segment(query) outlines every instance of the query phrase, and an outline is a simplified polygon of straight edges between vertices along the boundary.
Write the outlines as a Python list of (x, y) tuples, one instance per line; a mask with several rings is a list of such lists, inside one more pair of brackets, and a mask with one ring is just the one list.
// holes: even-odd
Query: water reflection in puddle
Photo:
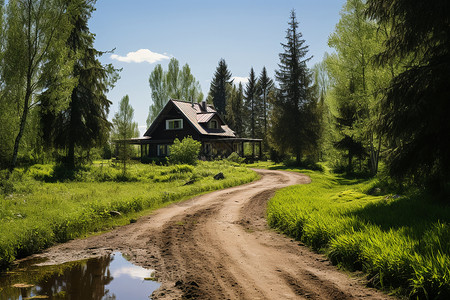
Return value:
[(149, 295), (159, 287), (159, 283), (149, 280), (152, 276), (153, 271), (134, 265), (125, 259), (120, 252), (116, 252), (111, 255), (87, 260), (66, 263), (61, 265), (49, 266), (38, 266), (22, 264), (18, 268), (0, 275), (0, 300), (43, 299), (78, 299), (82, 300), (91, 299), (95, 300), (118, 299), (149, 299)]

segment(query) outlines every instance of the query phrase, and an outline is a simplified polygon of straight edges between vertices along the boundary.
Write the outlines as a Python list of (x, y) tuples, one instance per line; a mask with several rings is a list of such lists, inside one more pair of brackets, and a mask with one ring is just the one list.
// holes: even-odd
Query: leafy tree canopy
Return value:
[(168, 101), (170, 98), (188, 101), (193, 101), (198, 102), (202, 101), (204, 96), (199, 83), (194, 77), (188, 64), (186, 63), (180, 71), (178, 59), (172, 58), (169, 63), (167, 72), (163, 70), (162, 66), (158, 64), (151, 73), (149, 79), (149, 83), (151, 90), (152, 104), (149, 109), (149, 114), (147, 120), (147, 126), (150, 126), (153, 121)]

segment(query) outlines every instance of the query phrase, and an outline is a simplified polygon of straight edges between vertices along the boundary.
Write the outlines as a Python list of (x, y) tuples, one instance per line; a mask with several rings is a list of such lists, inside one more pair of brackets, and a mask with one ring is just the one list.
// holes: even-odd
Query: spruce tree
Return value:
[(241, 82), (237, 89), (235, 85), (229, 85), (230, 92), (229, 93), (230, 97), (227, 103), (226, 111), (227, 111), (228, 124), (233, 131), (235, 132), (238, 137), (242, 137), (245, 133), (244, 122), (245, 118), (244, 105), (243, 100), (244, 102), (243, 87)]
[(214, 74), (213, 80), (211, 82), (210, 89), (208, 97), (209, 101), (213, 103), (214, 106), (219, 113), (226, 118), (226, 108), (228, 95), (227, 94), (227, 85), (232, 83), (231, 77), (232, 75), (228, 68), (226, 63), (224, 59), (221, 59), (216, 70)]
[[(54, 116), (53, 120), (46, 120), (46, 124), (51, 126), (54, 131), (50, 138), (52, 143), (58, 148), (67, 150), (66, 160), (67, 166), (73, 168), (75, 164), (75, 150), (77, 146), (87, 150), (95, 146), (101, 145), (107, 141), (112, 124), (107, 119), (111, 102), (107, 99), (106, 94), (118, 78), (117, 70), (110, 65), (102, 65), (98, 59), (104, 53), (97, 50), (93, 47), (94, 41), (94, 35), (89, 30), (88, 21), (94, 9), (94, 1), (82, 0), (71, 19), (73, 28), (67, 41), (67, 45), (71, 51), (69, 56), (76, 59), (72, 72), (72, 77), (77, 79), (77, 83), (72, 91), (68, 107)], [(43, 119), (52, 119), (43, 107)], [(58, 88), (54, 83), (48, 89)]]
[(272, 79), (268, 77), (266, 67), (264, 66), (259, 77), (258, 84), (257, 82), (258, 95), (261, 101), (262, 108), (260, 111), (260, 121), (262, 129), (262, 137), (266, 140), (268, 132), (268, 121), (270, 109), (270, 103), (269, 99), (271, 95), (274, 90), (274, 83)]
[(276, 72), (276, 79), (280, 85), (274, 103), (271, 121), (270, 138), (272, 147), (282, 153), (287, 152), (292, 153), (296, 158), (296, 162), (299, 164), (304, 154), (312, 154), (317, 150), (317, 146), (320, 133), (320, 124), (317, 109), (316, 101), (311, 86), (312, 76), (305, 63), (311, 58), (307, 57), (308, 47), (302, 38), (302, 34), (298, 30), (298, 24), (294, 10), (292, 9), (289, 24), (286, 34), (286, 44), (281, 44), (285, 52), (279, 54), (280, 59), (279, 68)]
[(401, 179), (408, 177), (418, 183), (433, 187), (448, 199), (450, 192), (450, 149), (448, 145), (450, 138), (450, 123), (447, 115), (450, 110), (450, 92), (448, 85), (450, 74), (450, 6), (448, 0), (425, 1), (391, 0), (368, 0), (368, 14), (382, 25), (389, 25), (392, 29), (385, 44), (386, 48), (378, 57), (378, 61), (383, 64), (387, 64), (398, 59), (406, 61), (409, 67), (393, 78), (385, 96), (381, 101), (382, 113), (380, 125), (380, 132), (388, 137), (390, 144), (390, 150), (388, 154), (388, 168), (391, 174)]
[(248, 81), (246, 85), (245, 94), (245, 106), (247, 118), (247, 134), (252, 138), (257, 138), (257, 124), (259, 113), (260, 108), (258, 104), (257, 85), (257, 79), (253, 68), (251, 68)]

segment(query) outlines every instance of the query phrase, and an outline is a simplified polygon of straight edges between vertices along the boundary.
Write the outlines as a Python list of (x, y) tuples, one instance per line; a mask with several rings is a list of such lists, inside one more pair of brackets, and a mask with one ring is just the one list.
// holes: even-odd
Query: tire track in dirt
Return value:
[(156, 269), (156, 276), (162, 287), (153, 293), (152, 299), (388, 299), (389, 297), (377, 291), (364, 287), (362, 282), (339, 271), (321, 255), (313, 253), (303, 245), (269, 229), (265, 219), (266, 203), (274, 194), (277, 189), (294, 184), (306, 184), (310, 182), (309, 177), (296, 173), (280, 171), (255, 170), (261, 175), (261, 179), (252, 183), (206, 194), (159, 210), (148, 216), (141, 218), (136, 223), (121, 227), (105, 234), (74, 241), (53, 247), (41, 255), (50, 258), (49, 263), (55, 263), (101, 255), (117, 250), (130, 256), (133, 262), (144, 267)]

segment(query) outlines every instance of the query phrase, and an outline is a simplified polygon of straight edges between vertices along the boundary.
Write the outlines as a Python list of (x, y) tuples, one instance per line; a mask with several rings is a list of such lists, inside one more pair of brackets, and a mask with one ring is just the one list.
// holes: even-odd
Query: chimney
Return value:
[(201, 104), (202, 110), (207, 111), (207, 107), (206, 100), (202, 100)]
[(194, 99), (192, 95), (191, 97), (191, 105), (193, 109), (194, 107)]

